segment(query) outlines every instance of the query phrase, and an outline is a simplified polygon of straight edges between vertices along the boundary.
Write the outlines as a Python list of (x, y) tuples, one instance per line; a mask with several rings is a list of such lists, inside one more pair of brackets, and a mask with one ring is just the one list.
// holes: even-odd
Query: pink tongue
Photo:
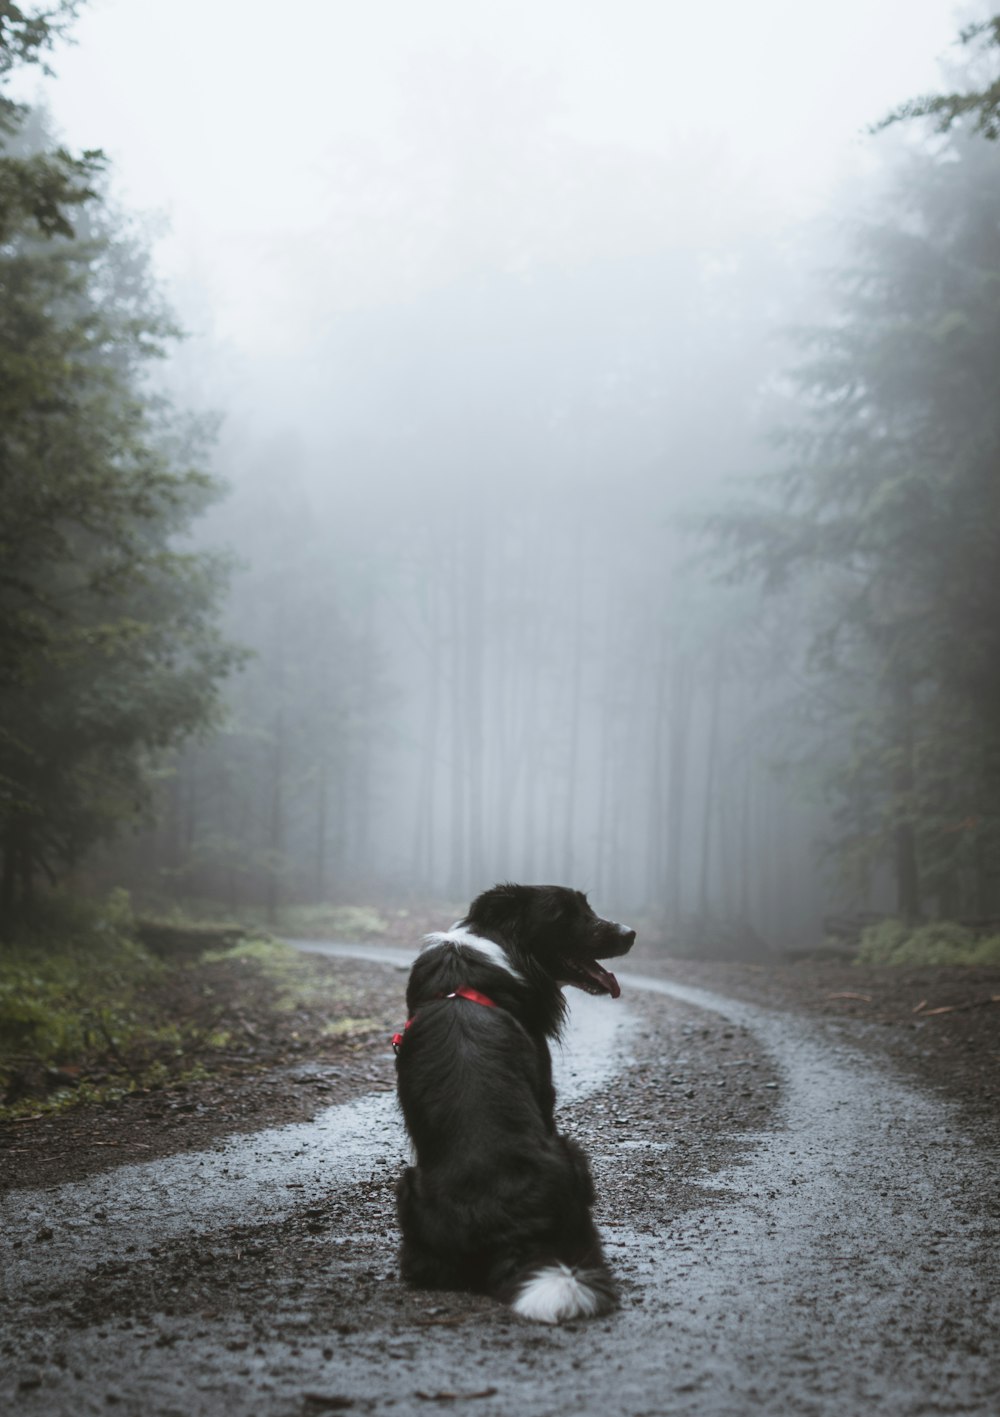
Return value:
[(596, 961), (580, 962), (582, 968), (599, 986), (613, 998), (619, 998), (621, 991), (614, 974), (606, 970)]

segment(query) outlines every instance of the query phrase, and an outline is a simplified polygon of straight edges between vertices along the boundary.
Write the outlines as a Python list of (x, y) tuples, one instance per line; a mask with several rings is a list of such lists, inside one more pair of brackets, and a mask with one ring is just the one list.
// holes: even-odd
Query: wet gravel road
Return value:
[[(999, 1159), (972, 1140), (952, 1106), (905, 1083), (853, 1048), (843, 1025), (774, 1012), (648, 975), (619, 973), (624, 998), (614, 1003), (573, 992), (573, 1015), (558, 1072), (561, 1122), (592, 1154), (607, 1251), (623, 1282), (624, 1308), (609, 1319), (554, 1330), (526, 1323), (481, 1298), (408, 1293), (395, 1279), (392, 1183), (405, 1158), (402, 1132), (391, 1093), (326, 1108), (314, 1121), (230, 1139), (211, 1149), (105, 1172), (80, 1183), (10, 1194), (1, 1208), (3, 1277), (0, 1341), (0, 1409), (14, 1413), (286, 1414), (463, 1408), (476, 1413), (575, 1414), (1000, 1413), (1000, 1266), (995, 1205)], [(401, 971), (411, 956), (355, 947)]]

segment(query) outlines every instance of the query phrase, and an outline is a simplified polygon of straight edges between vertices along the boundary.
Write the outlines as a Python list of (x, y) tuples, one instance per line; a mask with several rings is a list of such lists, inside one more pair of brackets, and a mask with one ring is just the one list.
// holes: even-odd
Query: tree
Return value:
[(936, 897), (940, 909), (985, 908), (997, 893), (996, 851), (1000, 841), (1000, 170), (995, 148), (957, 133), (937, 155), (908, 154), (887, 211), (858, 231), (853, 266), (839, 278), (837, 318), (800, 336), (804, 357), (794, 375), (801, 415), (778, 439), (788, 461), (763, 502), (715, 518), (714, 530), (730, 548), (733, 568), (777, 589), (793, 578), (810, 585), (817, 610), (812, 643), (812, 672), (840, 695), (839, 752), (831, 764), (828, 785), (841, 826), (841, 860), (892, 869), (900, 914), (915, 917)]
[[(971, 131), (979, 133), (991, 141), (1000, 138), (1000, 75), (979, 83), (973, 79), (973, 87), (944, 94), (920, 96), (903, 103), (876, 127), (883, 128), (899, 121), (924, 117), (934, 118), (937, 131), (948, 132), (954, 124), (968, 118), (973, 119)], [(996, 68), (990, 50), (1000, 47), (1000, 14), (966, 27), (960, 31), (959, 40), (966, 47), (980, 42), (980, 50), (991, 68)]]
[[(144, 809), (151, 761), (158, 754), (211, 721), (219, 682), (239, 656), (220, 636), (215, 621), (226, 570), (219, 558), (180, 549), (180, 538), (217, 490), (199, 466), (211, 428), (179, 417), (148, 385), (144, 368), (174, 334), (150, 275), (147, 252), (137, 234), (96, 195), (76, 203), (74, 234), (47, 230), (33, 210), (6, 208), (7, 233), (0, 251), (0, 796), (0, 910), (5, 926), (29, 906), (39, 871), (51, 878)], [(52, 153), (38, 115), (24, 115), (10, 161), (32, 170), (32, 155)]]
[(11, 0), (0, 0), (0, 242), (6, 242), (21, 226), (33, 227), (44, 235), (73, 235), (70, 212), (91, 200), (95, 194), (93, 184), (105, 163), (100, 151), (87, 151), (75, 158), (62, 146), (11, 153), (9, 146), (22, 127), (28, 110), (4, 93), (1, 86), (16, 67), (37, 64), (47, 71), (42, 56), (64, 32), (78, 11), (78, 0), (61, 0), (55, 6), (30, 15)]

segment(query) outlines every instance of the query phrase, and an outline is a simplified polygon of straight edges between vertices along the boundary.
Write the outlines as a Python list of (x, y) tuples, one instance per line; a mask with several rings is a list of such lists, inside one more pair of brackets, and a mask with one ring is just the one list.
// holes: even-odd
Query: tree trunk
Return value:
[(428, 568), (426, 587), (426, 622), (428, 643), (426, 704), (420, 740), (413, 839), (412, 874), (414, 883), (422, 898), (430, 898), (434, 891), (437, 778), (437, 758), (439, 734), (441, 655), (443, 628), (441, 622), (441, 601), (436, 562)]
[(562, 878), (568, 885), (573, 881), (575, 869), (575, 844), (581, 709), (580, 704), (583, 654), (578, 592), (575, 634), (572, 648), (573, 662), (570, 680), (569, 731), (566, 792), (562, 834), (561, 858), (562, 862)]
[(485, 620), (484, 610), (486, 574), (484, 560), (485, 549), (482, 541), (473, 555), (474, 539), (469, 535), (467, 542), (465, 644), (465, 700), (468, 803), (468, 883), (476, 893), (483, 888), (484, 872), (484, 767), (483, 691)]
[(669, 720), (669, 772), (668, 776), (666, 862), (664, 902), (668, 922), (674, 930), (678, 929), (683, 911), (683, 855), (686, 836), (687, 754), (691, 700), (689, 675), (683, 657), (676, 655), (671, 670)]
[(890, 690), (894, 712), (896, 765), (892, 777), (895, 822), (894, 833), (894, 860), (897, 891), (897, 912), (904, 921), (913, 922), (920, 918), (921, 895), (915, 830), (912, 821), (915, 781), (914, 762), (912, 686), (898, 672), (891, 681)]
[(271, 782), (268, 821), (268, 860), (266, 878), (266, 903), (267, 921), (269, 925), (275, 925), (280, 894), (279, 883), (280, 867), (283, 847), (284, 811), (283, 795), (284, 781), (284, 719), (283, 710), (279, 709), (274, 719), (271, 771)]
[(318, 756), (316, 789), (317, 793), (314, 850), (314, 895), (317, 903), (322, 903), (326, 897), (326, 873), (328, 818), (328, 780), (327, 749), (325, 743), (320, 746)]
[(650, 731), (649, 767), (647, 810), (647, 844), (645, 868), (644, 895), (648, 905), (657, 905), (662, 876), (664, 812), (663, 751), (664, 720), (666, 692), (666, 630), (661, 630), (654, 677), (653, 704)]
[[(371, 831), (374, 802), (374, 731), (370, 716), (366, 716), (361, 724), (357, 746), (354, 776), (352, 849), (351, 853), (356, 875), (368, 872), (371, 866)], [(374, 588), (369, 587), (365, 604), (362, 637), (363, 648), (359, 692), (359, 701), (363, 713), (369, 715), (376, 697), (376, 601)]]
[(753, 758), (749, 748), (744, 752), (742, 794), (739, 835), (739, 904), (738, 909), (740, 920), (744, 923), (749, 923), (751, 918), (750, 893), (751, 889), (751, 871), (752, 791), (751, 779)]
[(724, 647), (720, 644), (715, 656), (710, 693), (710, 718), (706, 751), (706, 761), (698, 903), (699, 914), (704, 917), (708, 914), (711, 859), (713, 806), (716, 787), (717, 767)]
[(465, 819), (465, 717), (461, 700), (464, 681), (464, 639), (459, 597), (451, 593), (451, 631), (450, 720), (451, 724), (450, 783), (450, 850), (449, 893), (455, 901), (463, 899), (466, 893), (466, 849), (467, 845)]
[(7, 944), (12, 939), (16, 904), (16, 837), (15, 828), (11, 824), (4, 835), (2, 858), (2, 873), (0, 873), (0, 940)]

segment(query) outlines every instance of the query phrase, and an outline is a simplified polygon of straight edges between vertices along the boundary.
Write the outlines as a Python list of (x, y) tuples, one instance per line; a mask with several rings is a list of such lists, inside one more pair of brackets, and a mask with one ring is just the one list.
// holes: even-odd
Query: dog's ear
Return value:
[(510, 941), (529, 941), (542, 942), (554, 932), (563, 930), (580, 917), (590, 917), (593, 913), (580, 893), (563, 886), (549, 885), (525, 885), (503, 882), (483, 893), (472, 902), (466, 920), (468, 924), (500, 934)]
[(471, 904), (466, 919), (469, 923), (487, 929), (504, 932), (520, 917), (525, 907), (526, 897), (530, 889), (511, 882), (503, 882), (480, 894)]
[(549, 932), (563, 927), (583, 909), (574, 891), (558, 886), (534, 887), (525, 913), (527, 933), (537, 938), (545, 937)]

